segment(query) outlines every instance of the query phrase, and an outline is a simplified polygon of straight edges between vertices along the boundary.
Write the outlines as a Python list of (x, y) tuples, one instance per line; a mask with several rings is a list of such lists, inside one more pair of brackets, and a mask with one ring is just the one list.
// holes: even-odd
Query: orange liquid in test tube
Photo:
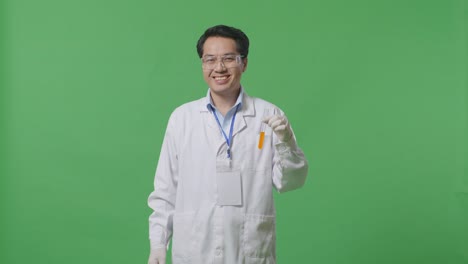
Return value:
[[(262, 122), (260, 126), (259, 140), (258, 145), (258, 149), (262, 149), (264, 144), (265, 132), (266, 126), (267, 126), (266, 124)], [(270, 110), (271, 109), (264, 109), (263, 115), (263, 119), (264, 119), (269, 116)]]
[(259, 149), (262, 149), (263, 147), (263, 145), (265, 133), (264, 131), (261, 131), (260, 134), (258, 146)]

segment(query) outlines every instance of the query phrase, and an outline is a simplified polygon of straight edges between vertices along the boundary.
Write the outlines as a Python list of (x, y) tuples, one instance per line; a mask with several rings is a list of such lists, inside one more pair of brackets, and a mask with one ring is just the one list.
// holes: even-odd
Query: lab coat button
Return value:
[(220, 251), (222, 250), (218, 249), (216, 251), (216, 256), (220, 256), (222, 252)]

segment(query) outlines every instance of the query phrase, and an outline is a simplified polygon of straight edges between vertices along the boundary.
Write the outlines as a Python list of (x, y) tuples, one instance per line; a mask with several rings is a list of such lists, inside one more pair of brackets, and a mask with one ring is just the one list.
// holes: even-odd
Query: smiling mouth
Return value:
[(214, 80), (225, 80), (230, 76), (216, 76), (212, 78), (216, 79)]

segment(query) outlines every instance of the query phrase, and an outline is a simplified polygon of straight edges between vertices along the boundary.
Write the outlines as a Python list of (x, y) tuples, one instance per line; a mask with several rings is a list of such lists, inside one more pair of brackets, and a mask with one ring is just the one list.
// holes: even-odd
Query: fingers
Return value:
[(279, 131), (282, 131), (286, 129), (287, 125), (283, 124), (281, 125), (280, 125), (272, 129), (276, 132)]
[(281, 142), (286, 142), (291, 139), (292, 135), (292, 132), (289, 126), (289, 122), (285, 116), (276, 115), (265, 117), (262, 121), (268, 125), (275, 133), (278, 138)]
[(272, 120), (269, 122), (269, 126), (274, 130), (276, 130), (276, 128), (284, 123), (284, 120), (280, 119), (276, 119), (278, 120)]
[(285, 117), (284, 116), (274, 115), (275, 116), (271, 116), (264, 119), (263, 122), (267, 124), (275, 131), (280, 127), (282, 127), (283, 130), (287, 124), (287, 121)]
[(150, 259), (148, 262), (148, 264), (164, 264), (166, 263), (166, 259), (161, 257), (157, 257)]
[(267, 117), (263, 119), (263, 122), (269, 125), (270, 127), (271, 125), (271, 124), (279, 119), (279, 116), (275, 115), (273, 115), (268, 117)]
[(148, 264), (160, 264), (159, 259), (156, 257), (151, 257), (148, 262)]
[(268, 117), (264, 117), (262, 120), (262, 122), (268, 124), (269, 120), (275, 116), (266, 116)]
[(166, 262), (166, 249), (164, 248), (156, 248), (158, 249), (153, 249), (151, 250), (148, 262), (148, 264), (165, 264)]
[(276, 115), (272, 115), (270, 116), (264, 117), (262, 121), (265, 123), (267, 123), (267, 124), (276, 120), (282, 116)]

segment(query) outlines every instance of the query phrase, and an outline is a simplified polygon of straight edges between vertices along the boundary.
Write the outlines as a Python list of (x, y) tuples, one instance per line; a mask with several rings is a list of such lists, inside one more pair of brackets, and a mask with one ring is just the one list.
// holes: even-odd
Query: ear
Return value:
[(242, 72), (245, 72), (247, 68), (248, 62), (248, 58), (244, 58), (246, 59), (243, 59), (243, 68)]

